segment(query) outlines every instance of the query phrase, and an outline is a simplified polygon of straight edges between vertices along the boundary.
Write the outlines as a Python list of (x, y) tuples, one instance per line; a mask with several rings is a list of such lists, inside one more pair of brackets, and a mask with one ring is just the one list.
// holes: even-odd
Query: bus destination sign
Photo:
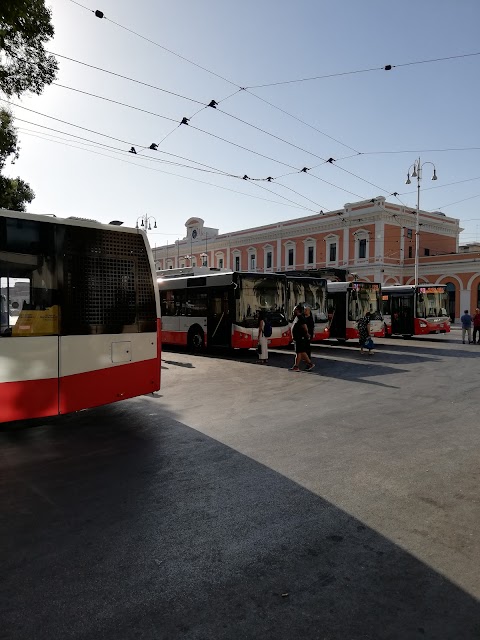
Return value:
[(443, 287), (419, 287), (419, 292), (425, 294), (435, 294), (439, 293), (441, 294), (445, 292), (445, 288)]

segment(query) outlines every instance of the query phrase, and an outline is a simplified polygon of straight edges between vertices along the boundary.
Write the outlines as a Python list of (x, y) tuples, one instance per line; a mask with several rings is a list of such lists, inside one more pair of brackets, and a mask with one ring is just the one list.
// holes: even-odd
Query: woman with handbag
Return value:
[(259, 364), (268, 364), (268, 341), (264, 334), (265, 323), (266, 319), (266, 311), (260, 311), (258, 319), (258, 341), (257, 350), (259, 358)]
[(365, 346), (368, 350), (369, 355), (373, 355), (373, 350), (374, 344), (370, 334), (370, 322), (371, 316), (370, 312), (367, 312), (364, 317), (359, 319), (357, 324), (358, 328), (359, 336), (360, 353), (363, 355), (364, 351)]

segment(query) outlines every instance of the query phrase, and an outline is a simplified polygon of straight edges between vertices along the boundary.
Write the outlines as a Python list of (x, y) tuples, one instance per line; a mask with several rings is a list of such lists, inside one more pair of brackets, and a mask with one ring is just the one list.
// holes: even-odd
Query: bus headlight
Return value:
[(428, 325), (425, 321), (421, 320), (419, 322), (419, 326), (423, 328), (427, 327)]

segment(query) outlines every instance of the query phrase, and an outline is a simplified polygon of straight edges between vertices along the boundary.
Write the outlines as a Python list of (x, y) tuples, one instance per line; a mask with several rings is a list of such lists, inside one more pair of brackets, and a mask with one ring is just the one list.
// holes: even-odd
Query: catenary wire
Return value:
[[(20, 122), (23, 122), (65, 135), (89, 142), (116, 152), (127, 154), (129, 152), (107, 144), (92, 140), (67, 132), (62, 131), (36, 123), (19, 118), (15, 116), (15, 119)], [(163, 154), (179, 159), (185, 160), (209, 169), (212, 169), (212, 173), (238, 179), (244, 178), (241, 176), (226, 172), (216, 168), (176, 154), (162, 151)], [(168, 162), (158, 158), (154, 158), (141, 154), (135, 154), (149, 161), (158, 162)], [(195, 169), (196, 168), (185, 165), (181, 165), (187, 168)], [(96, 135), (102, 135), (97, 132), (93, 131)], [(77, 126), (70, 123), (66, 123), (72, 126)]]
[[(293, 169), (297, 169), (292, 165), (281, 161), (239, 144), (198, 127), (188, 124), (189, 127), (227, 143), (264, 158)], [(175, 120), (140, 108), (129, 104), (117, 101), (95, 94), (57, 83), (54, 83), (56, 86), (85, 94), (89, 96), (117, 104), (134, 110), (138, 110), (148, 114), (175, 122)], [(218, 111), (262, 132), (299, 150), (323, 160), (323, 164), (328, 163), (328, 160), (289, 142), (261, 128), (247, 122), (229, 113), (219, 109)], [(342, 167), (338, 166), (337, 168), (376, 188), (377, 188), (388, 194), (389, 190), (380, 187)], [(319, 179), (330, 185), (347, 193), (355, 195), (354, 193), (340, 186), (316, 176)], [(162, 142), (177, 129), (179, 125), (168, 134), (160, 141)], [(201, 110), (208, 107), (203, 106)], [(300, 173), (301, 169), (296, 171)]]
[(56, 140), (50, 140), (39, 135), (29, 133), (28, 135), (50, 142), (73, 148), (121, 162), (145, 169), (180, 178), (209, 186), (259, 200), (273, 203), (277, 205), (286, 206), (292, 208), (300, 209), (306, 211), (312, 211), (312, 210), (299, 204), (289, 204), (270, 199), (257, 196), (251, 194), (212, 183), (187, 176), (143, 165), (95, 151)]
[[(221, 79), (237, 88), (236, 93), (241, 90), (270, 86), (308, 80), (317, 79), (324, 77), (331, 77), (334, 75), (349, 75), (353, 73), (362, 73), (375, 70), (383, 70), (388, 71), (394, 68), (410, 66), (464, 58), (480, 55), (480, 52), (476, 52), (445, 57), (400, 63), (393, 65), (388, 64), (383, 67), (359, 70), (352, 72), (342, 72), (338, 74), (330, 74), (327, 76), (319, 76), (312, 78), (285, 81), (280, 83), (272, 83), (261, 85), (252, 85), (249, 87), (242, 87), (238, 84), (187, 58), (168, 48), (109, 18), (101, 11), (90, 9), (75, 0), (70, 0), (74, 3), (92, 13), (98, 18), (103, 18), (121, 28), (187, 62)], [(355, 174), (351, 174), (359, 179), (368, 183), (373, 184), (368, 181)], [(173, 133), (172, 130), (164, 139)], [(382, 189), (383, 191), (388, 192), (388, 190)], [(354, 150), (351, 146), (350, 149)]]
[(316, 76), (288, 80), (249, 86), (245, 87), (248, 89), (258, 89), (268, 87), (305, 82), (343, 76), (367, 73), (375, 71), (389, 71), (395, 68), (398, 68), (433, 63), (477, 56), (479, 56), (480, 52), (469, 53), (443, 57), (407, 62), (408, 63), (390, 64), (382, 66), (342, 72), (327, 74)]
[(440, 210), (454, 205), (463, 202), (478, 198), (479, 196), (480, 198), (480, 194), (478, 194), (473, 196), (459, 200), (455, 202), (444, 205), (440, 207), (438, 207), (434, 210)]
[(102, 11), (89, 9), (89, 8), (79, 3), (75, 0), (69, 0), (73, 3), (83, 8), (92, 13), (98, 18), (102, 18), (120, 28), (144, 40), (186, 62), (234, 86), (241, 87), (236, 83), (235, 83), (221, 75), (189, 59), (145, 36), (107, 17)]
[[(426, 187), (422, 188), (422, 192), (425, 191), (442, 188), (459, 184), (473, 181), (480, 180), (480, 176), (476, 177), (462, 180), (435, 186), (431, 187)], [(403, 192), (401, 195), (413, 194), (416, 193), (416, 190), (411, 190), (413, 191)]]

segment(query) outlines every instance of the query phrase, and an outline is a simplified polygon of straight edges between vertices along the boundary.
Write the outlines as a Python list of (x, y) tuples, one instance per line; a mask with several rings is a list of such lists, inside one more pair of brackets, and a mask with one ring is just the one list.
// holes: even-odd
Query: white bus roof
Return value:
[(119, 231), (120, 232), (137, 233), (146, 235), (143, 230), (129, 227), (125, 227), (115, 224), (111, 224), (101, 223), (93, 220), (75, 217), (61, 218), (54, 216), (34, 214), (3, 209), (0, 209), (0, 218), (9, 218), (59, 224), (67, 226), (75, 226), (85, 228)]
[[(405, 285), (396, 284), (394, 285), (382, 286), (382, 292), (388, 292), (386, 293), (392, 292), (411, 291), (415, 290), (416, 286), (411, 284)], [(421, 283), (417, 285), (418, 288), (446, 288), (446, 284)]]
[(352, 288), (352, 285), (370, 286), (375, 285), (379, 286), (380, 283), (373, 282), (351, 281), (345, 282), (331, 281), (327, 281), (327, 290), (333, 293), (338, 292), (342, 292), (346, 291), (350, 288)]

